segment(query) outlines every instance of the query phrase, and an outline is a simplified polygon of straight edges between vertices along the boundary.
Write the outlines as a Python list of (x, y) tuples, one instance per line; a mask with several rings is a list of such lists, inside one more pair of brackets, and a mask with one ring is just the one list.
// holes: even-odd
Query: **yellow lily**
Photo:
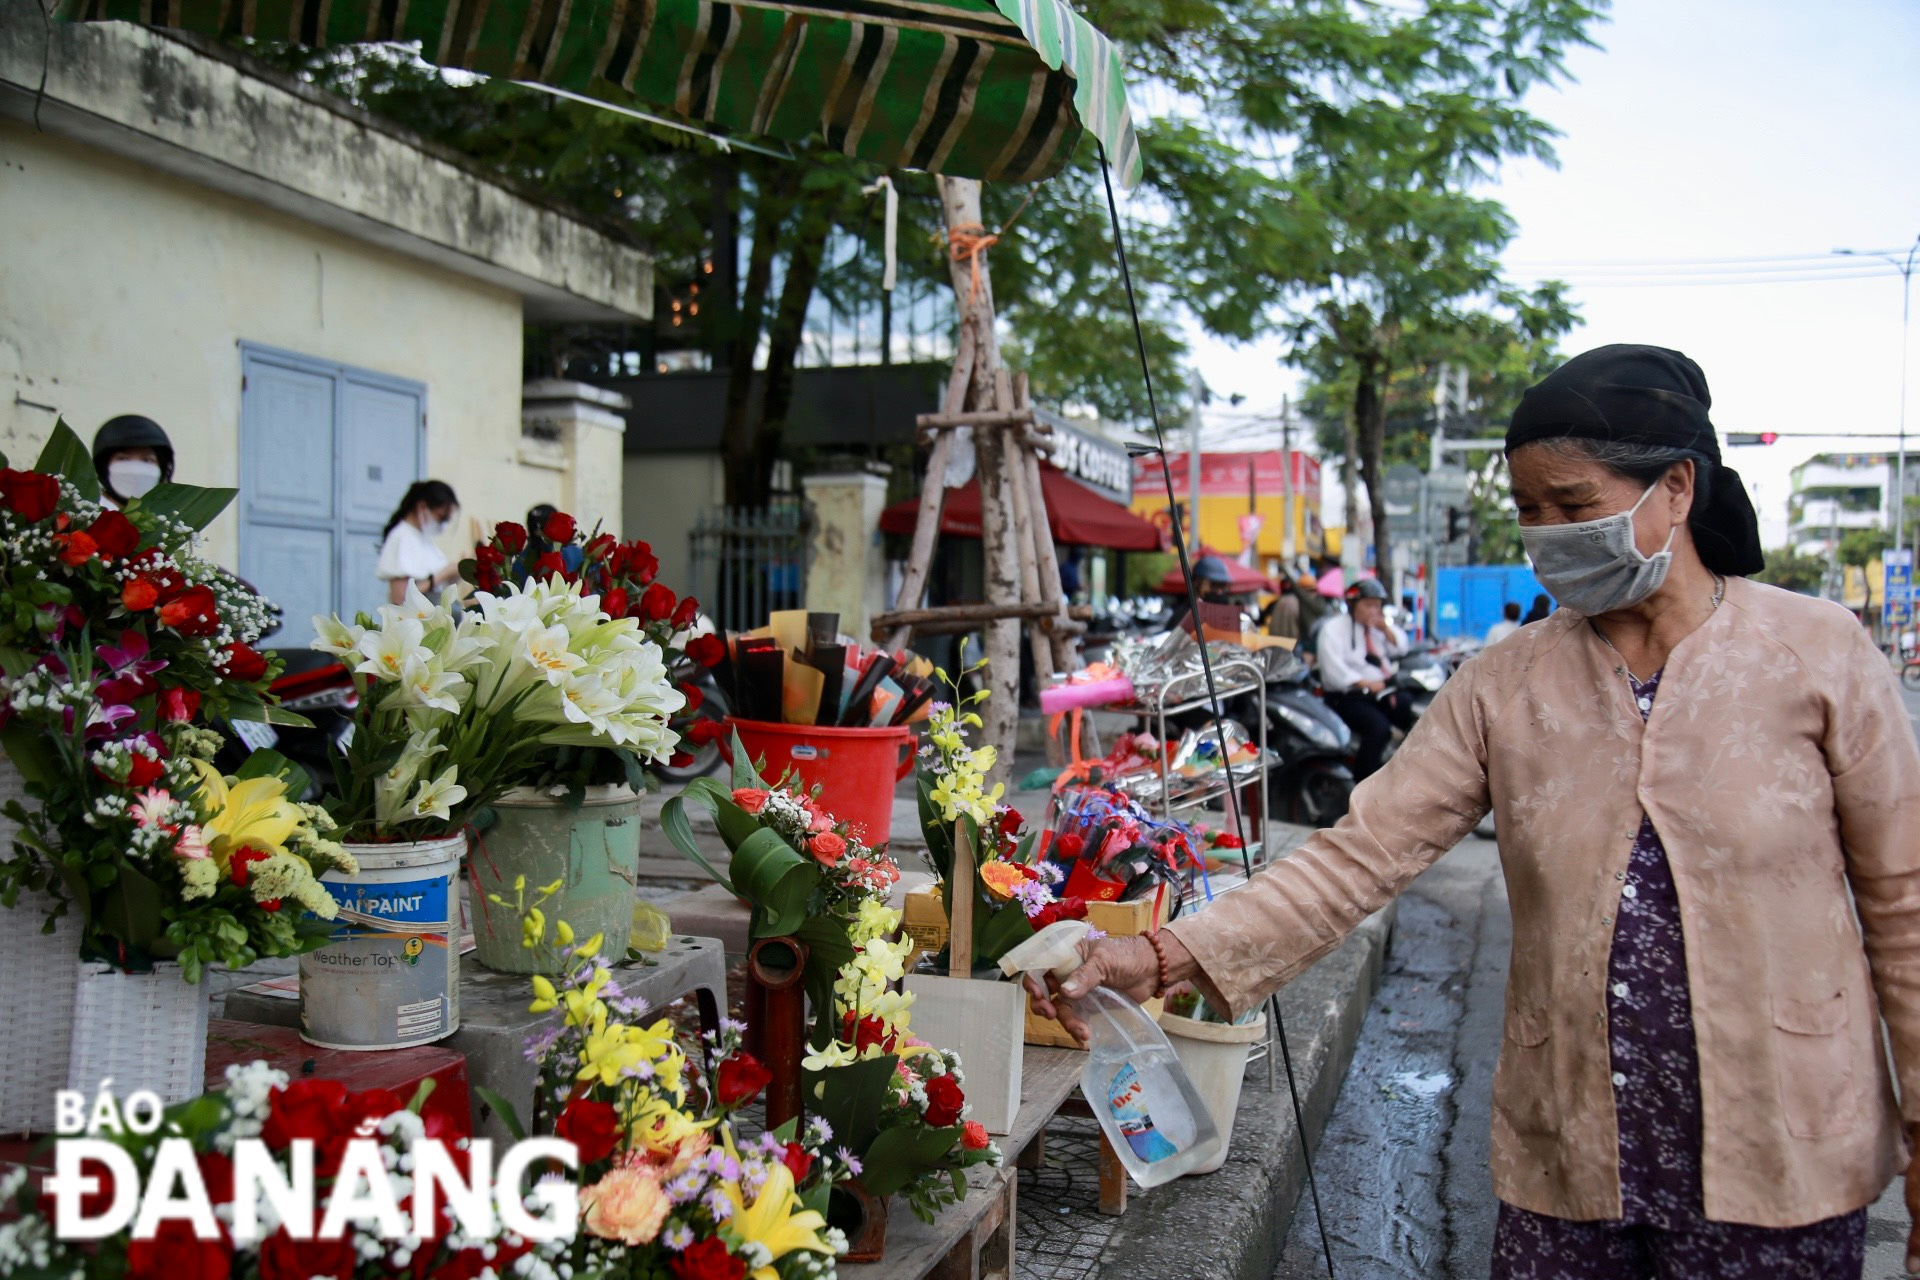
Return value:
[(804, 1250), (830, 1256), (833, 1250), (819, 1237), (827, 1222), (819, 1212), (800, 1209), (791, 1171), (782, 1163), (773, 1163), (757, 1198), (748, 1206), (737, 1182), (722, 1183), (722, 1192), (733, 1208), (726, 1223), (742, 1246), (757, 1244), (767, 1251), (769, 1262), (749, 1272), (751, 1280), (777, 1280), (778, 1273), (773, 1263), (791, 1253)]
[(231, 784), (214, 766), (203, 760), (193, 762), (200, 779), (199, 796), (212, 815), (201, 825), (209, 848), (224, 868), (232, 853), (242, 848), (252, 848), (268, 854), (287, 854), (286, 842), (301, 825), (301, 812), (287, 799), (284, 781), (271, 777), (253, 778)]

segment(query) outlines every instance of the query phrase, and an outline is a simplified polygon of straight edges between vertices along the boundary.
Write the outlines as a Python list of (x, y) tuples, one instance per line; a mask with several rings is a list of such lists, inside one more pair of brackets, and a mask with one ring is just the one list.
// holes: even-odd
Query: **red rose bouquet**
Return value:
[[(647, 542), (623, 541), (599, 530), (585, 531), (571, 515), (555, 511), (535, 530), (516, 522), (501, 522), (460, 567), (463, 577), (479, 591), (496, 592), (505, 584), (528, 585), (558, 578), (597, 599), (599, 608), (613, 619), (634, 619), (647, 639), (658, 645), (686, 703), (670, 724), (682, 741), (665, 767), (686, 770), (696, 761), (718, 758), (714, 744), (725, 709), (707, 703), (706, 692), (695, 679), (701, 668), (718, 664), (725, 651), (709, 636), (693, 635), (700, 621), (698, 600), (681, 596), (656, 579), (660, 563)], [(646, 786), (647, 778), (635, 753), (592, 747), (569, 747), (552, 749), (541, 758), (537, 787), (625, 784), (638, 791)]]
[(0, 903), (13, 907), (23, 890), (46, 891), (56, 902), (55, 913), (82, 916), (81, 956), (139, 969), (158, 959), (177, 959), (191, 982), (209, 962), (240, 968), (261, 957), (294, 955), (323, 944), (327, 928), (305, 909), (332, 911), (315, 875), (351, 862), (328, 837), (333, 827), (321, 810), (301, 803), (306, 777), (274, 753), (258, 753), (231, 779), (209, 763), (225, 739), (202, 723), (261, 718), (303, 724), (272, 705), (266, 688), (277, 662), (253, 647), (272, 620), (272, 606), (194, 552), (195, 536), (226, 507), (234, 492), (164, 483), (120, 510), (103, 503), (89, 452), (69, 428), (60, 423), (32, 471), (0, 468), (0, 739), (33, 804), (7, 806), (18, 833), (11, 848), (0, 851)]

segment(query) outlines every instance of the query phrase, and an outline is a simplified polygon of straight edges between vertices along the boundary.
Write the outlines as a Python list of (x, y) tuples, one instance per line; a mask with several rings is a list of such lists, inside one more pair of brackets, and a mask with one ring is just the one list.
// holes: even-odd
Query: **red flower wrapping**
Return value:
[(294, 1240), (283, 1227), (260, 1243), (259, 1264), (262, 1280), (307, 1280), (311, 1277), (329, 1277), (335, 1280), (351, 1280), (356, 1266), (356, 1251), (351, 1241), (346, 1238)]
[(591, 1164), (607, 1158), (614, 1150), (620, 1129), (618, 1111), (609, 1103), (590, 1099), (577, 1099), (569, 1103), (555, 1123), (555, 1135), (576, 1145), (582, 1165)]
[(742, 1280), (746, 1273), (745, 1262), (731, 1254), (724, 1243), (716, 1237), (705, 1237), (669, 1260), (669, 1267), (676, 1280)]
[(45, 473), (0, 469), (0, 499), (12, 511), (26, 520), (36, 522), (48, 518), (57, 507), (60, 491), (57, 477)]
[(576, 521), (570, 514), (556, 512), (547, 518), (542, 527), (542, 533), (549, 540), (556, 543), (570, 543), (575, 535), (577, 527)]
[(709, 634), (696, 637), (689, 641), (685, 648), (686, 657), (702, 666), (711, 667), (717, 666), (726, 656), (726, 645), (724, 640), (716, 635)]
[(184, 636), (203, 636), (212, 634), (218, 629), (220, 622), (215, 598), (210, 588), (204, 585), (197, 585), (187, 589), (159, 606), (158, 616), (161, 623), (177, 631)]
[(926, 1086), (928, 1105), (923, 1117), (928, 1126), (935, 1128), (950, 1127), (959, 1122), (965, 1102), (964, 1095), (959, 1085), (950, 1074), (942, 1074), (928, 1079)]
[(174, 1217), (161, 1222), (152, 1238), (132, 1240), (127, 1247), (125, 1280), (226, 1280), (230, 1276), (232, 1256), (230, 1247), (224, 1236), (213, 1240), (198, 1240), (190, 1223)]
[(509, 555), (517, 554), (526, 547), (528, 535), (526, 528), (517, 522), (503, 521), (496, 524), (494, 531), (494, 537), (503, 551)]
[(225, 655), (225, 673), (230, 679), (244, 683), (254, 683), (265, 677), (267, 670), (267, 658), (244, 643), (235, 642), (227, 645), (222, 651)]
[(722, 1106), (730, 1108), (744, 1104), (760, 1094), (772, 1080), (771, 1072), (756, 1058), (744, 1052), (739, 1052), (722, 1061), (717, 1070), (717, 1097)]

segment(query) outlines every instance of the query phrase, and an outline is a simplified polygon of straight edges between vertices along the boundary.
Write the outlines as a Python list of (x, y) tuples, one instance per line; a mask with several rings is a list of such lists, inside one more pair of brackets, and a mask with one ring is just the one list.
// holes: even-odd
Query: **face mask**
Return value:
[(154, 489), (161, 480), (162, 471), (158, 463), (136, 459), (122, 459), (110, 462), (108, 466), (108, 482), (111, 489), (129, 499), (142, 496)]
[(1633, 516), (1657, 486), (1656, 481), (1627, 512), (1580, 523), (1520, 527), (1521, 539), (1540, 582), (1560, 604), (1589, 617), (1634, 605), (1660, 589), (1671, 565), (1672, 532), (1664, 548), (1650, 557), (1640, 554), (1635, 543)]
[(444, 533), (448, 526), (448, 521), (437, 518), (429, 514), (423, 518), (421, 526), (422, 533), (429, 539), (436, 539)]

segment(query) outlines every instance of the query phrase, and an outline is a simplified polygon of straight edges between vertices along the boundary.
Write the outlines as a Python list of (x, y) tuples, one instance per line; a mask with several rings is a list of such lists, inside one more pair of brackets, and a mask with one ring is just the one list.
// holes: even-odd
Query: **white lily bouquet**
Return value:
[(668, 721), (686, 700), (669, 676), (663, 653), (632, 618), (612, 618), (600, 608), (600, 598), (558, 577), (475, 594), (476, 607), (458, 612), (452, 588), (436, 603), (411, 587), (403, 604), (382, 606), (377, 621), (361, 613), (352, 624), (335, 617), (317, 617), (315, 648), (338, 656), (353, 670), (360, 699), (350, 743), (335, 765), (340, 798), (335, 816), (351, 841), (432, 839), (462, 827), (470, 814), (536, 774), (543, 746), (621, 747), (651, 762), (665, 762), (679, 743)]

